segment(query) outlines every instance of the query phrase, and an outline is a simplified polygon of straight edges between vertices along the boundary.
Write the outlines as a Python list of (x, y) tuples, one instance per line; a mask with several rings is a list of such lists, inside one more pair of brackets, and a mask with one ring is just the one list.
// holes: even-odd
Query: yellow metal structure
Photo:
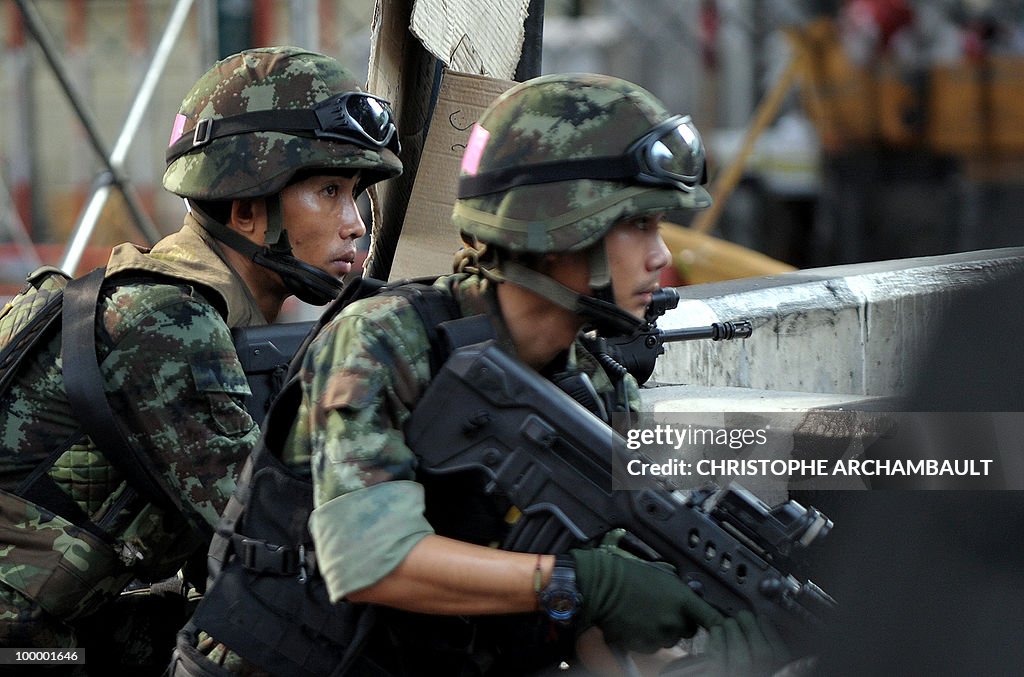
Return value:
[(695, 284), (741, 278), (777, 274), (794, 271), (795, 267), (758, 252), (728, 241), (717, 238), (690, 228), (666, 222), (662, 227), (662, 235), (672, 254), (674, 268), (681, 283)]

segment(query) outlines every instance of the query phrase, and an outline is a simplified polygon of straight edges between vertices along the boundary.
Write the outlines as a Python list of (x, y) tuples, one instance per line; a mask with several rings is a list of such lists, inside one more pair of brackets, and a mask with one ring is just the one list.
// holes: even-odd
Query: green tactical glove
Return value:
[(603, 632), (605, 640), (609, 645), (646, 653), (672, 646), (682, 637), (692, 637), (700, 626), (708, 627), (721, 624), (724, 618), (666, 568), (634, 558), (621, 556), (605, 548), (573, 550), (569, 553), (575, 561), (577, 583), (583, 599), (583, 605), (578, 617), (580, 632), (596, 624)]
[(770, 623), (748, 611), (741, 611), (733, 617), (726, 618), (723, 622), (710, 628), (706, 656), (713, 666), (709, 672), (717, 677), (750, 677), (769, 674), (790, 660), (789, 650)]

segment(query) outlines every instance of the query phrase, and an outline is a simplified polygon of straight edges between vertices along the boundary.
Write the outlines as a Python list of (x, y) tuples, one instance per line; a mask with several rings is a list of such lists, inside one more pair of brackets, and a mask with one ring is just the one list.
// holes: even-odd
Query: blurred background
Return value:
[[(718, 203), (713, 213), (671, 215), (669, 220), (761, 256), (758, 266), (743, 266), (743, 255), (703, 276), (676, 260), (680, 283), (789, 269), (925, 255), (1021, 244), (1017, 205), (1024, 196), (1024, 0), (762, 0), (533, 0), (530, 7), (542, 9), (540, 72), (593, 71), (618, 75), (647, 87), (676, 111), (690, 113), (705, 136)], [(0, 15), (0, 296), (14, 294), (28, 272), (41, 263), (61, 265), (78, 233), (79, 273), (103, 263), (111, 245), (127, 240), (141, 243), (180, 228), (183, 204), (159, 186), (171, 123), (186, 90), (216, 59), (249, 46), (296, 44), (336, 56), (365, 79), (375, 0), (1, 0)], [(112, 176), (97, 147), (115, 156), (133, 190), (128, 202), (114, 189), (104, 201), (94, 198)], [(43, 43), (60, 59), (55, 69)], [(139, 92), (149, 101), (139, 111)]]

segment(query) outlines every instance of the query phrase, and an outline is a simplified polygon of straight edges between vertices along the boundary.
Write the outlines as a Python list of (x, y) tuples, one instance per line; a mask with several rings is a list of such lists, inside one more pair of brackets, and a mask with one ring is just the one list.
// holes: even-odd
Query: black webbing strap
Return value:
[(449, 355), (444, 339), (438, 328), (441, 323), (458, 319), (460, 314), (458, 305), (454, 298), (438, 290), (421, 277), (397, 285), (382, 292), (401, 296), (407, 299), (417, 313), (426, 332), (431, 349), (429, 356), (431, 374), (436, 374)]
[(165, 153), (165, 159), (168, 164), (180, 157), (206, 145), (213, 140), (234, 135), (263, 131), (279, 132), (316, 138), (315, 132), (322, 128), (315, 111), (307, 109), (297, 110), (268, 110), (254, 111), (224, 118), (214, 119), (200, 119), (191, 134), (183, 135), (168, 147)]
[(328, 323), (349, 304), (353, 301), (370, 296), (385, 286), (383, 281), (367, 277), (359, 277), (346, 284), (341, 294), (328, 305), (292, 358), (285, 379), (286, 384), (296, 376), (301, 368), (304, 357), (312, 341), (317, 337), (324, 326)]
[(70, 282), (65, 289), (62, 325), (62, 351), (64, 384), (72, 408), (82, 428), (109, 462), (123, 474), (129, 485), (147, 499), (161, 507), (173, 509), (173, 503), (156, 481), (139, 454), (124, 437), (120, 425), (111, 408), (103, 386), (104, 382), (97, 360), (95, 334), (97, 307), (105, 270), (101, 268)]
[(522, 166), (515, 166), (492, 170), (472, 176), (460, 176), (458, 183), (457, 198), (464, 199), (477, 197), (522, 186), (581, 179), (635, 182), (640, 166), (632, 156), (609, 156), (603, 157), (551, 161)]
[(49, 472), (58, 459), (67, 450), (60, 448), (53, 452), (33, 469), (31, 473), (22, 481), (14, 491), (14, 495), (52, 512), (78, 527), (84, 529), (103, 541), (112, 542), (111, 536), (100, 526), (91, 520), (89, 516), (73, 498), (54, 481)]

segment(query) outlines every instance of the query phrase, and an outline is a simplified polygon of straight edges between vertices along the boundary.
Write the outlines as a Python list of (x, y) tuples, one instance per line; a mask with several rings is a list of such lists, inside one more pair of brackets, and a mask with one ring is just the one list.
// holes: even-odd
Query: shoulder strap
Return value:
[(209, 548), (207, 562), (209, 578), (211, 582), (217, 577), (232, 552), (236, 537), (236, 530), (248, 504), (252, 478), (258, 466), (262, 465), (264, 456), (275, 457), (279, 454), (301, 400), (301, 392), (298, 376), (305, 355), (312, 341), (327, 323), (353, 301), (376, 293), (385, 286), (384, 282), (373, 278), (359, 277), (347, 284), (341, 294), (329, 304), (291, 358), (283, 387), (272, 399), (262, 426), (263, 431), (256, 445), (249, 455), (236, 481), (236, 487), (220, 518)]
[(81, 278), (71, 281), (65, 289), (62, 328), (62, 347), (63, 373), (66, 392), (83, 430), (94, 442), (109, 462), (121, 472), (132, 487), (147, 499), (164, 508), (174, 508), (168, 495), (156, 481), (141, 454), (126, 439), (110, 406), (99, 367), (95, 346), (96, 317), (100, 291), (104, 278), (104, 269), (100, 268)]
[[(49, 339), (60, 326), (63, 305), (64, 289), (70, 277), (59, 269), (45, 265), (28, 276), (28, 284), (22, 293), (28, 293), (31, 286), (41, 290), (46, 276), (57, 275), (61, 280), (42, 306), (27, 322), (10, 337), (0, 354), (0, 396), (7, 391), (24, 360), (39, 346)], [(64, 450), (58, 449), (52, 452), (31, 471), (15, 488), (13, 496), (33, 503), (59, 515), (105, 542), (110, 542), (110, 537), (101, 527), (94, 523), (76, 502), (56, 484), (49, 474), (50, 469)]]
[(328, 322), (353, 301), (380, 293), (400, 295), (408, 299), (418, 314), (427, 332), (431, 347), (431, 370), (434, 374), (454, 348), (492, 338), (493, 332), (486, 315), (459, 319), (460, 310), (454, 298), (429, 284), (435, 278), (420, 278), (388, 284), (374, 278), (360, 277), (349, 283), (338, 298), (331, 302), (292, 358), (284, 386), (272, 402), (263, 426), (263, 432), (255, 448), (250, 454), (236, 483), (236, 488), (223, 513), (209, 550), (208, 567), (211, 579), (215, 578), (230, 554), (238, 535), (236, 530), (248, 503), (251, 480), (257, 466), (262, 466), (264, 455), (279, 456), (301, 400), (301, 391), (298, 378), (304, 356), (311, 342)]
[(441, 333), (438, 328), (441, 323), (453, 320), (459, 317), (459, 307), (453, 297), (422, 281), (417, 280), (407, 282), (387, 288), (384, 293), (402, 296), (408, 300), (418, 315), (427, 334), (431, 348), (430, 355), (430, 369), (432, 374), (437, 372), (447, 356), (447, 350)]
[(463, 318), (457, 302), (453, 296), (445, 293), (432, 284), (437, 278), (423, 277), (387, 283), (374, 278), (360, 277), (349, 283), (341, 294), (325, 310), (293, 357), (285, 382), (291, 380), (301, 368), (301, 363), (310, 343), (330, 321), (348, 305), (354, 301), (380, 293), (404, 296), (409, 301), (419, 316), (427, 333), (431, 348), (431, 373), (436, 373), (447, 357), (455, 348), (493, 338), (493, 330), (487, 317), (483, 315)]
[(488, 315), (461, 316), (461, 310), (454, 296), (450, 293), (445, 293), (432, 284), (432, 278), (418, 278), (384, 288), (383, 293), (401, 295), (409, 301), (418, 314), (427, 334), (431, 348), (430, 361), (431, 374), (436, 374), (448, 357), (456, 348), (494, 338), (494, 331)]
[(321, 315), (293, 356), (284, 383), (287, 384), (299, 371), (305, 354), (311, 342), (320, 332), (325, 325), (353, 301), (373, 295), (386, 286), (384, 282), (375, 278), (359, 277), (347, 284), (339, 296), (332, 301)]

